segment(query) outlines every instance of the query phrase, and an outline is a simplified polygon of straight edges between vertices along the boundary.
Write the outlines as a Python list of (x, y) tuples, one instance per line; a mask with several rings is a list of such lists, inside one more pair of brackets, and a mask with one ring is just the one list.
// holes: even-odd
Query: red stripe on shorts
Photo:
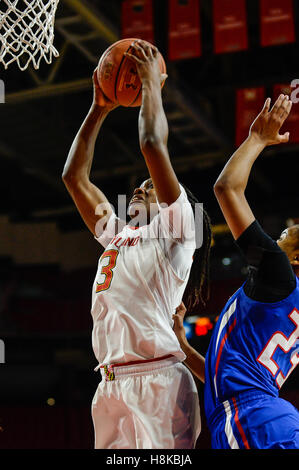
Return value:
[(244, 430), (239, 420), (238, 409), (237, 405), (236, 400), (233, 396), (232, 399), (235, 411), (234, 420), (236, 424), (238, 430), (240, 434), (244, 445), (246, 449), (250, 449)]

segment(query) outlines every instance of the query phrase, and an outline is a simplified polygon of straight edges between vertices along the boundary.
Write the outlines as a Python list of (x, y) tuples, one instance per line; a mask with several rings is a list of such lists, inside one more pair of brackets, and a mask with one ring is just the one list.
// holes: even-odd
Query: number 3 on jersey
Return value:
[[(267, 368), (274, 378), (280, 367), (273, 358), (274, 353), (278, 347), (285, 353), (289, 353), (296, 343), (299, 337), (299, 311), (296, 309), (294, 309), (289, 316), (290, 320), (295, 324), (295, 328), (291, 335), (287, 337), (280, 331), (274, 333), (264, 349), (258, 357), (257, 361)], [(285, 377), (281, 370), (276, 377), (276, 382), (279, 389), (299, 362), (299, 356), (296, 350), (290, 357), (290, 367)]]
[(102, 261), (106, 258), (108, 262), (105, 266), (102, 266), (101, 273), (101, 275), (104, 275), (105, 277), (104, 281), (100, 283), (97, 282), (96, 293), (102, 292), (103, 291), (109, 289), (113, 276), (113, 268), (115, 268), (117, 259), (119, 252), (116, 250), (106, 250), (101, 257), (101, 261)]

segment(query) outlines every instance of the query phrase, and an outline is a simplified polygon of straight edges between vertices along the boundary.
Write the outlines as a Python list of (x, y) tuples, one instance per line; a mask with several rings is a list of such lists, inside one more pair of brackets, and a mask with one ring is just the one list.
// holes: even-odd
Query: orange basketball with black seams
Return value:
[[(99, 61), (97, 69), (97, 75), (99, 84), (104, 94), (113, 102), (126, 107), (136, 107), (141, 105), (142, 101), (142, 85), (138, 75), (135, 63), (124, 55), (125, 52), (130, 52), (132, 42), (137, 38), (129, 38), (118, 41), (113, 44), (104, 52)], [(163, 56), (158, 51), (158, 57), (160, 68), (162, 74), (166, 74), (166, 65)], [(163, 88), (164, 81), (161, 86)]]

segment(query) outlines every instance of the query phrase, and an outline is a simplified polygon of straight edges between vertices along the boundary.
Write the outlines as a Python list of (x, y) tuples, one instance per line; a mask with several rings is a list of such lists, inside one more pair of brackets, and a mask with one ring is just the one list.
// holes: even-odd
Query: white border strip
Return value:
[(226, 415), (225, 432), (226, 435), (228, 440), (228, 443), (231, 449), (239, 449), (239, 446), (237, 441), (234, 435), (233, 430), (231, 424), (232, 413), (231, 408), (229, 401), (224, 401), (223, 404), (225, 411)]

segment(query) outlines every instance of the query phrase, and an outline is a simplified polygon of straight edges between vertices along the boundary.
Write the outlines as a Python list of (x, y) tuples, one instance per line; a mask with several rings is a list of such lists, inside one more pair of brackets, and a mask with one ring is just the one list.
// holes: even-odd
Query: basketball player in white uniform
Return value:
[[(134, 44), (134, 58), (142, 84), (142, 104), (139, 117), (139, 129), (140, 145), (151, 177), (135, 190), (129, 205), (129, 213), (133, 216), (145, 210), (147, 215), (145, 224), (125, 224), (116, 217), (102, 192), (90, 182), (89, 177), (97, 135), (106, 116), (116, 105), (109, 102), (100, 89), (94, 73), (94, 102), (72, 145), (63, 173), (64, 182), (86, 224), (105, 250), (100, 259), (92, 293), (92, 309), (93, 323), (92, 344), (102, 378), (92, 402), (92, 412), (95, 434), (95, 447), (109, 449), (174, 449), (193, 448), (200, 432), (200, 414), (197, 390), (192, 375), (182, 363), (186, 357), (181, 348), (174, 332), (172, 316), (180, 303), (188, 280), (195, 248), (194, 219), (193, 212), (185, 191), (178, 181), (169, 159), (167, 148), (168, 127), (162, 104), (161, 89), (161, 75), (157, 59), (157, 49), (148, 47), (142, 40)], [(97, 210), (99, 203), (106, 206), (106, 217)], [(150, 215), (150, 205), (155, 210)]]

